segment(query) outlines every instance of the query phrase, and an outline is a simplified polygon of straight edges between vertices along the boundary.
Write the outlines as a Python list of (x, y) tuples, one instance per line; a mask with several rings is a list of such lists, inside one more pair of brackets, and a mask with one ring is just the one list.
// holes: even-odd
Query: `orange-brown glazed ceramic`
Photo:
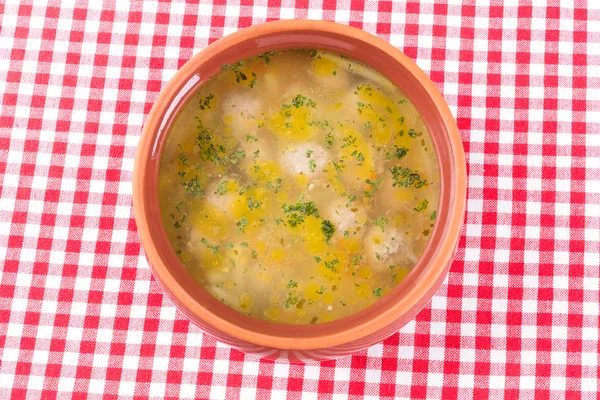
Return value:
[[(444, 279), (455, 254), (463, 219), (466, 197), (466, 168), (462, 143), (455, 121), (444, 99), (431, 81), (413, 61), (385, 41), (360, 30), (329, 22), (296, 20), (272, 22), (247, 28), (216, 41), (189, 60), (175, 75), (162, 91), (145, 121), (134, 168), (133, 195), (135, 217), (142, 245), (155, 277), (176, 307), (203, 330), (217, 339), (243, 351), (263, 357), (300, 361), (329, 359), (355, 352), (381, 341), (395, 332), (414, 317), (429, 301)], [(231, 64), (250, 56), (270, 51), (299, 48), (316, 48), (343, 54), (368, 65), (382, 73), (404, 92), (420, 113), (428, 128), (436, 149), (439, 166), (441, 189), (436, 223), (425, 251), (407, 278), (390, 293), (372, 306), (347, 317), (317, 325), (292, 325), (273, 323), (252, 318), (230, 308), (218, 301), (193, 280), (177, 257), (169, 242), (160, 217), (158, 193), (158, 175), (161, 156), (170, 124), (180, 108), (211, 75), (215, 75), (223, 64)]]

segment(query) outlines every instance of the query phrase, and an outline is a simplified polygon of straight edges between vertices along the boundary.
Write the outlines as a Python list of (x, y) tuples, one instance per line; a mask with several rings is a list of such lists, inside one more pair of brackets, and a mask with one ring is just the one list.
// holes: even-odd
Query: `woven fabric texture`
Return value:
[[(551, 1), (543, 7), (513, 0), (487, 2), (286, 0), (191, 2), (65, 1), (39, 4), (0, 0), (0, 399), (88, 399), (166, 398), (261, 399), (426, 398), (595, 399), (598, 395), (600, 344), (600, 7), (596, 1)], [(232, 349), (201, 333), (162, 295), (143, 256), (132, 212), (132, 178), (134, 157), (143, 122), (162, 87), (181, 65), (199, 50), (230, 32), (269, 20), (294, 18), (328, 19), (361, 28), (394, 44), (427, 72), (447, 100), (461, 130), (469, 170), (466, 221), (456, 258), (445, 283), (416, 319), (382, 343), (353, 356), (318, 364), (292, 365), (261, 360)]]

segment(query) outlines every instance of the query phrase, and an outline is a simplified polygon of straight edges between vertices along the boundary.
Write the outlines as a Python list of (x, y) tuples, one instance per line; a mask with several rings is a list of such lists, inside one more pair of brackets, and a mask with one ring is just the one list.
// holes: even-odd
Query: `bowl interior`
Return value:
[[(219, 40), (195, 56), (180, 69), (161, 94), (146, 121), (136, 163), (134, 199), (138, 226), (143, 245), (156, 277), (188, 315), (194, 315), (217, 329), (242, 340), (271, 347), (303, 349), (328, 347), (359, 339), (405, 317), (409, 318), (429, 301), (435, 285), (441, 283), (456, 247), (464, 210), (464, 162), (458, 130), (445, 102), (431, 81), (412, 61), (386, 42), (359, 30), (335, 24), (312, 21), (287, 21), (248, 28)], [(420, 113), (430, 132), (438, 160), (440, 179), (440, 195), (436, 223), (423, 254), (408, 276), (389, 294), (370, 307), (341, 319), (315, 325), (291, 325), (267, 322), (249, 317), (228, 307), (213, 297), (191, 278), (173, 250), (162, 225), (158, 197), (158, 174), (162, 152), (170, 126), (180, 109), (202, 84), (219, 71), (223, 64), (230, 64), (257, 54), (272, 51), (300, 48), (317, 48), (345, 55), (370, 66), (384, 75), (404, 92)]]

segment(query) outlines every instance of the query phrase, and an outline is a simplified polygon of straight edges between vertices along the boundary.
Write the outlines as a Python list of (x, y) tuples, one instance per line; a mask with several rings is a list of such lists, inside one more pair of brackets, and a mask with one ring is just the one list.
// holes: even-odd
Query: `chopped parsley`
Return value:
[(322, 220), (321, 230), (326, 239), (327, 244), (328, 243), (335, 232), (335, 226), (328, 220)]
[(188, 157), (182, 153), (180, 153), (178, 158), (182, 165), (185, 166), (189, 167), (190, 166)]
[(374, 225), (378, 226), (381, 228), (382, 232), (385, 232), (385, 224), (386, 226), (389, 222), (389, 219), (383, 217), (383, 216), (379, 216), (374, 222)]
[(417, 133), (414, 129), (410, 128), (412, 129), (409, 129), (408, 134), (411, 138), (416, 138), (417, 136), (421, 136), (422, 134), (421, 132)]
[(430, 221), (431, 219), (432, 221), (436, 219), (437, 214), (437, 210), (433, 212), (430, 217)]
[(330, 270), (334, 272), (336, 271), (335, 265), (337, 265), (339, 264), (339, 260), (338, 259), (334, 259), (330, 261), (324, 261), (325, 267)]
[(200, 99), (199, 104), (199, 106), (200, 110), (211, 109), (211, 100), (215, 99), (214, 98), (214, 94), (210, 93), (206, 98), (202, 99)]
[(364, 107), (373, 109), (372, 108), (371, 104), (366, 104), (362, 102), (357, 102), (358, 110), (359, 114), (362, 114)]
[(382, 295), (382, 290), (384, 289), (380, 288), (378, 288), (373, 290), (372, 289), (372, 293), (376, 296), (381, 297)]
[(288, 214), (288, 224), (293, 227), (304, 222), (306, 216), (312, 215), (318, 218), (320, 217), (319, 212), (314, 202), (309, 202), (305, 203), (299, 203), (292, 205), (283, 204), (282, 207), (285, 213)]
[(364, 194), (366, 198), (371, 198), (374, 192), (378, 190), (379, 186), (380, 187), (384, 180), (382, 179), (377, 181), (373, 181), (369, 179), (365, 180), (366, 184), (370, 186), (370, 188), (366, 190)]
[(298, 287), (298, 283), (292, 280), (289, 280), (286, 286), (286, 288), (296, 288)]
[(220, 195), (224, 195), (228, 193), (227, 184), (228, 186), (229, 181), (225, 180), (224, 180), (217, 183), (217, 187), (215, 193), (219, 194)]
[(298, 108), (302, 106), (305, 106), (315, 108), (317, 103), (312, 100), (313, 99), (307, 98), (307, 97), (300, 94), (297, 95), (297, 96), (292, 99), (291, 105), (284, 105), (284, 108), (288, 108), (292, 106), (296, 108)]
[(195, 177), (191, 179), (187, 182), (182, 182), (182, 186), (184, 186), (185, 187), (188, 194), (194, 197), (199, 197), (202, 193), (202, 189), (199, 182), (197, 174)]
[(409, 150), (405, 147), (401, 147), (394, 145), (393, 150), (395, 151), (391, 153), (388, 151), (386, 155), (389, 160), (393, 158), (400, 159), (407, 155), (408, 151)]
[(289, 293), (287, 299), (286, 297), (285, 307), (287, 308), (298, 303), (298, 298), (295, 294), (291, 293)]
[(246, 135), (246, 142), (248, 142), (252, 143), (258, 141), (258, 138), (254, 136), (250, 135)]
[(356, 141), (357, 138), (356, 137), (352, 135), (348, 135), (342, 139), (344, 142), (344, 144), (340, 147), (344, 148), (353, 145)]
[(225, 70), (232, 70), (235, 74), (237, 83), (242, 83), (240, 82), (245, 81), (248, 79), (246, 75), (241, 71), (238, 69), (243, 66), (243, 61), (241, 61), (237, 62), (237, 63), (229, 65), (226, 64), (222, 65), (222, 69)]
[(332, 145), (333, 146), (335, 140), (333, 135), (331, 133), (327, 133), (326, 137), (325, 135), (325, 140), (329, 149)]
[(394, 181), (393, 186), (408, 187), (413, 187), (417, 189), (427, 185), (427, 180), (422, 180), (420, 174), (416, 171), (409, 168), (403, 168), (396, 166), (394, 166), (389, 169), (392, 174)]
[(332, 163), (336, 171), (340, 173), (342, 172), (344, 167), (345, 167), (343, 158), (342, 159), (338, 161), (340, 162), (332, 161)]
[(358, 162), (358, 166), (362, 166), (365, 159), (365, 158), (362, 152), (358, 152), (358, 150), (354, 150), (351, 154)]
[(258, 54), (260, 55), (256, 56), (260, 59), (264, 59), (266, 65), (268, 65), (270, 63), (271, 59), (271, 57), (275, 56), (276, 52), (274, 51), (270, 51), (262, 54)]
[(257, 74), (256, 76), (255, 72), (253, 72), (251, 73), (253, 78), (252, 79), (248, 86), (251, 88), (253, 88), (256, 84), (257, 78)]
[(423, 199), (414, 209), (415, 211), (420, 212), (426, 210), (428, 206), (428, 201), (427, 199)]
[(260, 208), (260, 207), (262, 203), (253, 199), (253, 197), (249, 197), (248, 200), (248, 207), (252, 212), (252, 210)]
[(201, 241), (208, 249), (212, 250), (213, 255), (214, 254), (218, 253), (220, 246), (218, 245), (212, 245), (208, 242), (206, 238), (202, 238)]
[(231, 164), (237, 164), (238, 160), (243, 159), (247, 158), (246, 157), (245, 151), (242, 149), (240, 150), (235, 152), (229, 156), (229, 160)]
[(243, 229), (249, 226), (249, 222), (248, 219), (243, 216), (241, 220), (236, 222), (236, 226), (238, 227), (238, 235), (239, 235), (243, 234), (245, 230)]

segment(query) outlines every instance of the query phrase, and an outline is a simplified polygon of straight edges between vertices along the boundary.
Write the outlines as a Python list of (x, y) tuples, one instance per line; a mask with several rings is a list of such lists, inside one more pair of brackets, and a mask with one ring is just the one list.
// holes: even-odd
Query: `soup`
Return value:
[(160, 165), (159, 196), (163, 223), (169, 239), (185, 268), (201, 286), (222, 302), (252, 317), (289, 324), (322, 323), (354, 313), (380, 300), (408, 275), (424, 250), (435, 221), (439, 190), (437, 161), (430, 135), (420, 115), (404, 94), (380, 73), (347, 57), (319, 50), (291, 50), (262, 54), (222, 68), (184, 106), (170, 128)]

